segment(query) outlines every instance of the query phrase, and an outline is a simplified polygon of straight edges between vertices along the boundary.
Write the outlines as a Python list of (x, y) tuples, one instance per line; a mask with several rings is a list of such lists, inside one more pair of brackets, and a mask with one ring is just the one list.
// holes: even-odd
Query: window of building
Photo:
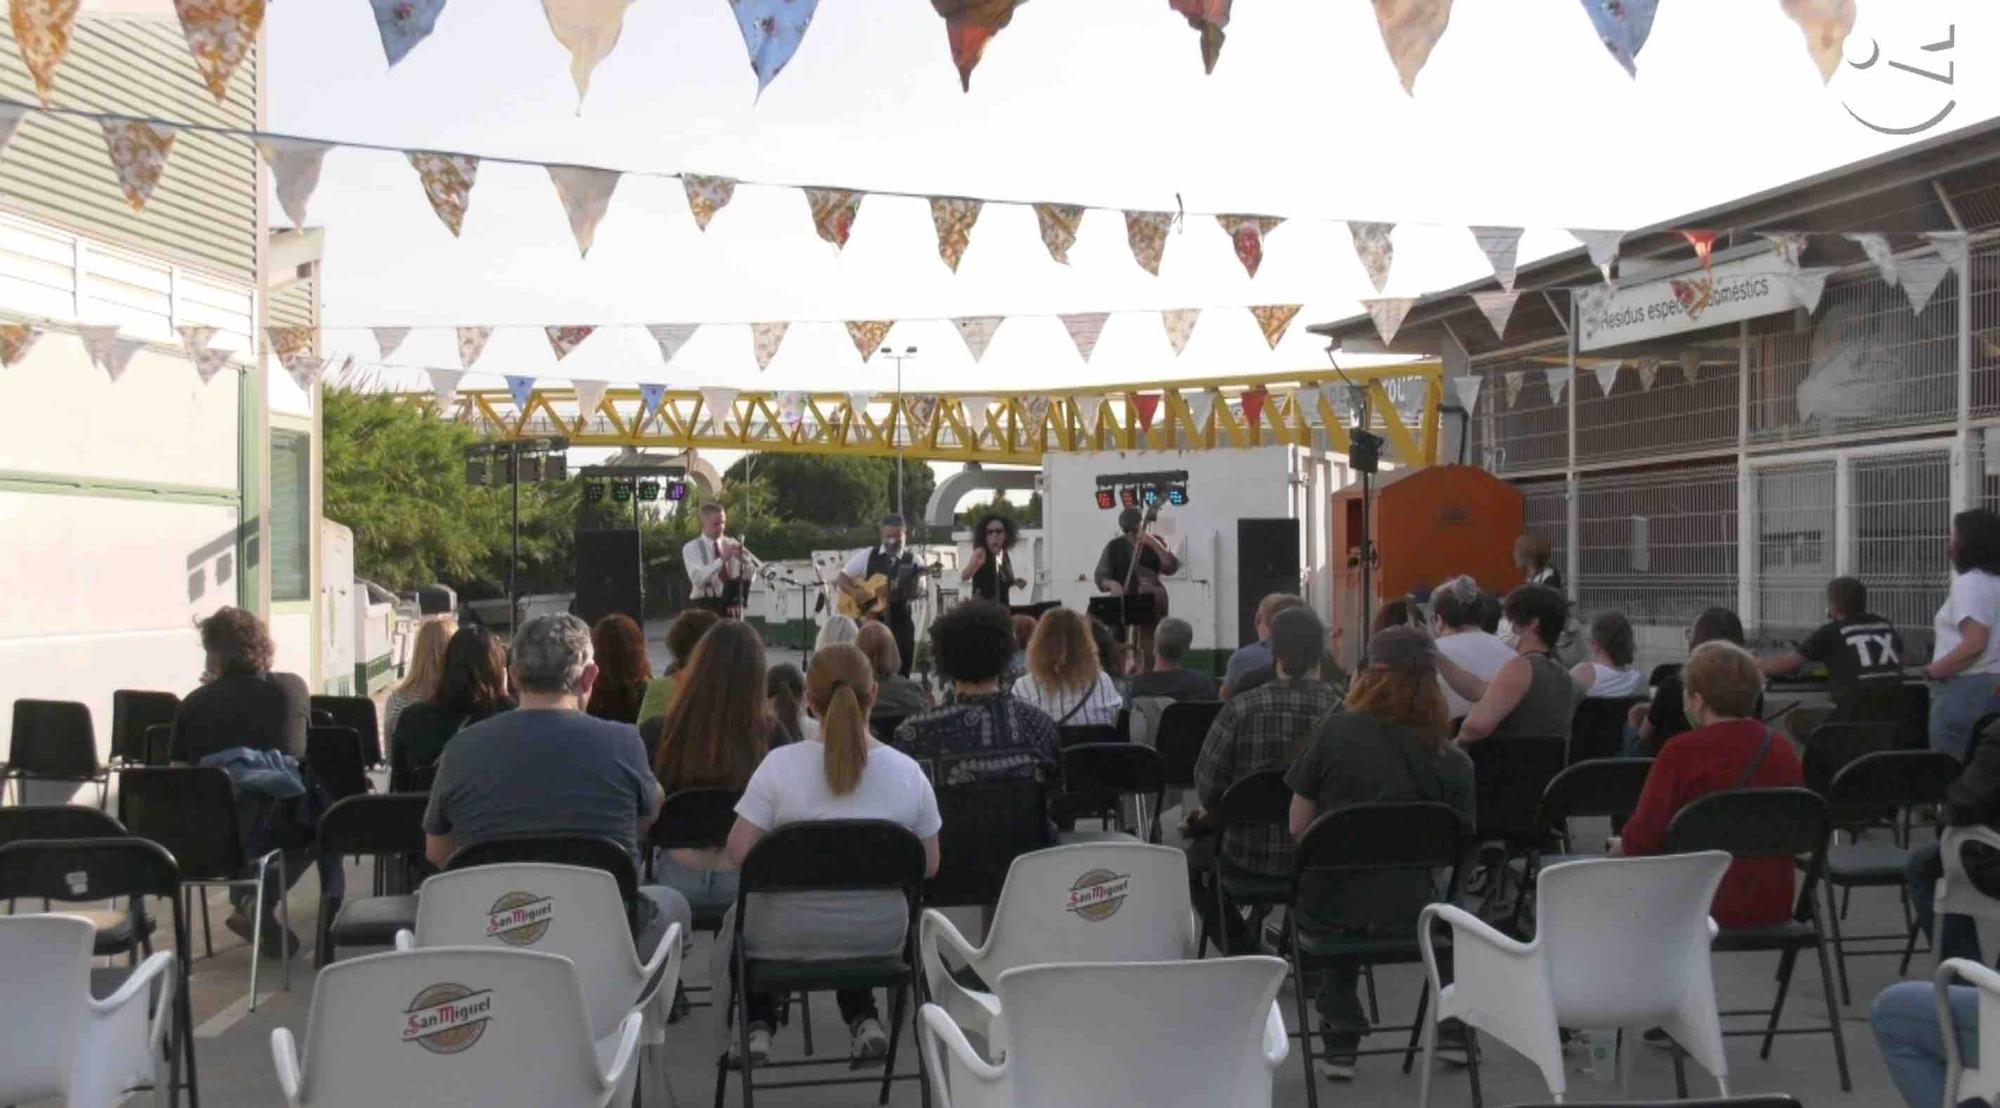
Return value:
[(270, 525), (272, 598), (274, 602), (310, 600), (311, 470), (311, 440), (306, 432), (272, 430)]

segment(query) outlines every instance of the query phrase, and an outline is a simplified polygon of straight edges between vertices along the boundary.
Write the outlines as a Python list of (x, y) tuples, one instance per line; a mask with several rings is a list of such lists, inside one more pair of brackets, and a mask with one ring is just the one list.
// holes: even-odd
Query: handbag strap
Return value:
[(1751, 762), (1739, 779), (1731, 788), (1742, 789), (1748, 786), (1768, 754), (1774, 739), (1774, 732), (1767, 724), (1764, 728), (1764, 735), (1756, 753)]

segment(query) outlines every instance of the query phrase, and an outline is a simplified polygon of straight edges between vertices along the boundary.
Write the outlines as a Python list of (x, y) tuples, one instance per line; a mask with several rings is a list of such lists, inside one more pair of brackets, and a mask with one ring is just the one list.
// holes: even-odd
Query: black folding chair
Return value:
[[(252, 859), (248, 854), (240, 827), (238, 803), (228, 773), (212, 766), (127, 769), (120, 777), (120, 819), (131, 834), (163, 846), (176, 862), (183, 896), (191, 898), (200, 889), (206, 955), (213, 957), (207, 890), (216, 886), (234, 892), (249, 891), (253, 896), (250, 1008), (256, 1010), (258, 966), (262, 956), (264, 903), (274, 903), (284, 932), (291, 932), (286, 892), (289, 886), (283, 849), (273, 848)], [(290, 990), (291, 952), (280, 950), (284, 988)]]
[(1905, 749), (1929, 749), (1929, 732), (1928, 727), (1931, 697), (1931, 690), (1928, 683), (1918, 681), (1905, 684), (1903, 691), (1903, 716), (1900, 729), (1902, 738), (1901, 747)]
[[(1353, 959), (1364, 974), (1377, 965), (1421, 963), (1423, 959), (1416, 928), (1417, 912), (1412, 911), (1400, 929), (1325, 931), (1300, 926), (1301, 914), (1312, 901), (1342, 883), (1400, 875), (1411, 881), (1434, 882), (1437, 874), (1445, 874), (1441, 900), (1455, 899), (1462, 863), (1472, 840), (1470, 827), (1452, 806), (1433, 802), (1379, 802), (1354, 805), (1319, 815), (1297, 843), (1286, 914), (1302, 1060), (1309, 1108), (1317, 1108), (1317, 1076), (1313, 1071), (1315, 1023), (1309, 1003), (1314, 983), (1307, 970), (1316, 962), (1334, 958)], [(1406, 1074), (1414, 1063), (1429, 999), (1425, 984), (1412, 1025), (1379, 1029), (1410, 1032), (1407, 1046), (1356, 1050), (1356, 1056), (1403, 1053)], [(1476, 1043), (1468, 1041), (1468, 1059), (1475, 1106), (1480, 1103)]]
[(1565, 764), (1574, 765), (1584, 761), (1619, 758), (1624, 752), (1624, 732), (1631, 709), (1648, 698), (1642, 697), (1605, 698), (1587, 697), (1579, 702), (1573, 717)]
[(158, 897), (170, 905), (178, 978), (174, 1013), (168, 1039), (171, 1091), (169, 1104), (177, 1103), (179, 1089), (186, 1088), (190, 1108), (199, 1108), (190, 989), (190, 932), (183, 908), (181, 885), (174, 859), (162, 846), (136, 837), (17, 841), (0, 846), (0, 897), (74, 902), (130, 897), (136, 912), (143, 913), (142, 897)]
[(1664, 663), (1655, 666), (1649, 673), (1648, 682), (1650, 688), (1658, 689), (1666, 679), (1678, 676), (1682, 668), (1683, 663)]
[(1813, 729), (1804, 742), (1801, 755), (1806, 786), (1823, 797), (1829, 797), (1834, 777), (1849, 764), (1864, 755), (1900, 749), (1899, 729), (1893, 724), (1873, 723), (1825, 723)]
[[(98, 809), (82, 805), (0, 806), (0, 845), (21, 841), (44, 840), (78, 840), (129, 837), (125, 828), (112, 816)], [(96, 930), (92, 954), (101, 958), (127, 954), (130, 964), (136, 966), (141, 953), (151, 954), (152, 924), (135, 897), (127, 911), (88, 909), (71, 912), (89, 919)]]
[(1533, 886), (1532, 859), (1546, 844), (1541, 804), (1551, 782), (1566, 768), (1568, 736), (1486, 738), (1467, 747), (1475, 769), (1476, 840), (1484, 848), (1481, 865), (1485, 886), (1468, 890), (1482, 897), (1479, 915), (1494, 920), (1506, 897), (1515, 859), (1525, 860), (1510, 917), (1518, 920), (1521, 904)]
[[(415, 928), (418, 897), (406, 891), (424, 864), (425, 839), (421, 823), (429, 799), (421, 794), (362, 795), (337, 800), (320, 818), (317, 830), (321, 858), (371, 857), (377, 861), (376, 895), (332, 898), (322, 891), (316, 923), (315, 968), (322, 968), (336, 960), (339, 946), (392, 946), (398, 930)], [(401, 879), (386, 882), (391, 875)]]
[[(1579, 818), (1610, 818), (1615, 823), (1629, 817), (1635, 809), (1654, 760), (1645, 758), (1609, 758), (1584, 761), (1569, 766), (1549, 782), (1542, 799), (1542, 819), (1550, 837), (1558, 843), (1565, 854), (1574, 852), (1568, 821)], [(1544, 855), (1537, 858), (1538, 866), (1556, 860)]]
[(372, 699), (364, 696), (347, 696), (313, 695), (310, 699), (310, 706), (316, 720), (322, 713), (330, 725), (352, 729), (360, 739), (365, 765), (371, 767), (383, 763), (383, 748), (379, 713)]
[[(725, 846), (736, 819), (735, 808), (742, 795), (741, 791), (717, 787), (680, 789), (667, 795), (659, 815), (650, 830), (644, 862), (644, 871), (649, 882), (654, 876), (655, 856), (658, 852), (673, 849), (719, 849)], [(710, 932), (719, 932), (725, 913), (697, 909), (693, 910), (693, 928)], [(684, 977), (680, 987), (688, 996), (709, 991), (710, 986), (688, 984)]]
[(910, 717), (908, 713), (898, 714), (883, 713), (871, 715), (868, 722), (870, 732), (877, 740), (886, 744), (892, 743), (898, 728)]
[(1061, 749), (1079, 745), (1128, 742), (1128, 738), (1112, 725), (1058, 725), (1058, 744)]
[[(1081, 818), (1098, 819), (1110, 833), (1114, 824), (1124, 831), (1124, 803), (1128, 797), (1135, 801), (1137, 819), (1131, 827), (1149, 844), (1161, 841), (1160, 814), (1166, 792), (1162, 757), (1155, 749), (1139, 744), (1120, 742), (1069, 746), (1060, 751), (1066, 812)], [(1110, 836), (1085, 832), (1066, 832), (1058, 837), (1064, 841), (1090, 841)]]
[(173, 734), (173, 724), (151, 724), (145, 729), (144, 738), (145, 746), (142, 764), (147, 767), (162, 768), (171, 765), (171, 749)]
[[(1772, 926), (1720, 930), (1713, 944), (1713, 952), (1779, 952), (1776, 998), (1771, 1009), (1722, 1011), (1721, 1016), (1764, 1015), (1769, 1019), (1764, 1029), (1725, 1030), (1728, 1036), (1762, 1035), (1760, 1058), (1768, 1059), (1775, 1035), (1831, 1033), (1842, 1091), (1852, 1090), (1827, 943), (1817, 907), (1818, 886), (1824, 875), (1833, 819), (1824, 798), (1805, 788), (1727, 790), (1706, 795), (1678, 811), (1666, 830), (1664, 847), (1669, 854), (1721, 849), (1737, 860), (1780, 859), (1789, 864), (1804, 858), (1792, 920)], [(1818, 959), (1827, 1011), (1828, 1028), (1779, 1028), (1779, 1023), (1798, 955), (1810, 949)]]
[(1194, 784), (1194, 770), (1209, 730), (1222, 707), (1222, 701), (1186, 701), (1169, 704), (1163, 709), (1154, 734), (1154, 746), (1163, 760), (1166, 787), (1178, 789), (1192, 788)]
[(170, 692), (131, 690), (113, 691), (112, 709), (111, 759), (114, 765), (147, 765), (146, 731), (153, 725), (172, 725), (180, 704), (180, 696)]
[(638, 870), (631, 853), (621, 844), (608, 838), (584, 835), (519, 835), (492, 838), (458, 847), (446, 862), (445, 869), (449, 871), (484, 865), (526, 862), (566, 865), (602, 870), (614, 877), (626, 906), (629, 924), (637, 931)]
[(326, 792), (330, 800), (337, 801), (371, 792), (371, 785), (367, 778), (363, 740), (353, 729), (343, 726), (313, 726), (308, 729), (306, 761), (314, 779)]
[(1039, 779), (1025, 778), (937, 786), (935, 790), (943, 826), (939, 832), (940, 864), (937, 874), (926, 882), (924, 900), (930, 907), (976, 906), (987, 912), (997, 901), (1011, 864), (1018, 856), (1055, 845), (1049, 814), (1047, 788)]
[[(903, 826), (880, 820), (840, 820), (792, 823), (768, 832), (752, 849), (740, 871), (731, 960), (733, 969), (728, 996), (738, 1037), (744, 1107), (753, 1108), (755, 1069), (834, 1064), (831, 1060), (804, 1059), (755, 1063), (749, 1048), (748, 992), (781, 994), (885, 987), (892, 993), (888, 1051), (878, 1101), (886, 1106), (892, 1081), (913, 1080), (919, 1084), (923, 1104), (928, 1108), (931, 1096), (919, 1051), (915, 1073), (899, 1076), (894, 1072), (904, 1015), (919, 981), (916, 937), (924, 880), (924, 850), (916, 836)], [(890, 955), (807, 961), (758, 958), (746, 953), (744, 935), (751, 895), (776, 893), (869, 890), (902, 894), (908, 917), (900, 952)], [(764, 1083), (765, 1089), (875, 1083), (877, 1078), (864, 1076)], [(717, 1060), (715, 1106), (722, 1108), (730, 1070), (726, 1054)]]
[(107, 805), (109, 772), (98, 760), (93, 725), (88, 707), (81, 702), (28, 699), (17, 699), (13, 704), (11, 740), (3, 777), (15, 783), (17, 805), (35, 802), (28, 794), (29, 782), (54, 782), (95, 783), (99, 789), (99, 809)]
[[(1285, 783), (1282, 768), (1256, 772), (1235, 781), (1224, 792), (1218, 810), (1213, 813), (1215, 828), (1214, 860), (1209, 876), (1216, 900), (1216, 921), (1226, 920), (1229, 913), (1248, 907), (1258, 916), (1290, 901), (1293, 883), (1292, 877), (1247, 873), (1228, 861), (1223, 845), (1230, 830), (1273, 829), (1289, 837), (1289, 819), (1292, 791)], [(1205, 955), (1209, 939), (1208, 924), (1204, 919), (1198, 949)], [(1227, 956), (1226, 935), (1214, 936), (1217, 947)]]
[(1572, 1102), (1560, 1106), (1551, 1104), (1532, 1105), (1520, 1104), (1511, 1108), (1801, 1108), (1800, 1102), (1789, 1095), (1754, 1095), (1713, 1099), (1633, 1102), (1629, 1101), (1580, 1103)]

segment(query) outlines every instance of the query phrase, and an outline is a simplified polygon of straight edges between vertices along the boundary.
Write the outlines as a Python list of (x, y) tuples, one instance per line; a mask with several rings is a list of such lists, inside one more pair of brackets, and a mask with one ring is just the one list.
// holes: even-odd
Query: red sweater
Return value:
[[(1702, 727), (1671, 738), (1657, 757), (1646, 780), (1638, 805), (1623, 831), (1624, 852), (1633, 856), (1661, 853), (1668, 824), (1679, 810), (1707, 794), (1737, 788), (1763, 740), (1766, 726), (1755, 720), (1733, 720)], [(1787, 922), (1792, 916), (1794, 863), (1788, 858), (1733, 861), (1719, 887), (1712, 906), (1712, 917), (1721, 928), (1757, 927)], [(1802, 764), (1792, 743), (1781, 735), (1774, 738), (1765, 757), (1744, 788), (1803, 787)]]

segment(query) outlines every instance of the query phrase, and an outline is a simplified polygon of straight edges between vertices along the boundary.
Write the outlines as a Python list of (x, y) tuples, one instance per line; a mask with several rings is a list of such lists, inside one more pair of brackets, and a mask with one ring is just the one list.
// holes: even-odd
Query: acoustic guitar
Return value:
[(887, 576), (877, 573), (863, 580), (854, 592), (843, 589), (837, 590), (837, 613), (853, 618), (857, 623), (881, 619), (886, 615), (890, 602), (891, 584)]

